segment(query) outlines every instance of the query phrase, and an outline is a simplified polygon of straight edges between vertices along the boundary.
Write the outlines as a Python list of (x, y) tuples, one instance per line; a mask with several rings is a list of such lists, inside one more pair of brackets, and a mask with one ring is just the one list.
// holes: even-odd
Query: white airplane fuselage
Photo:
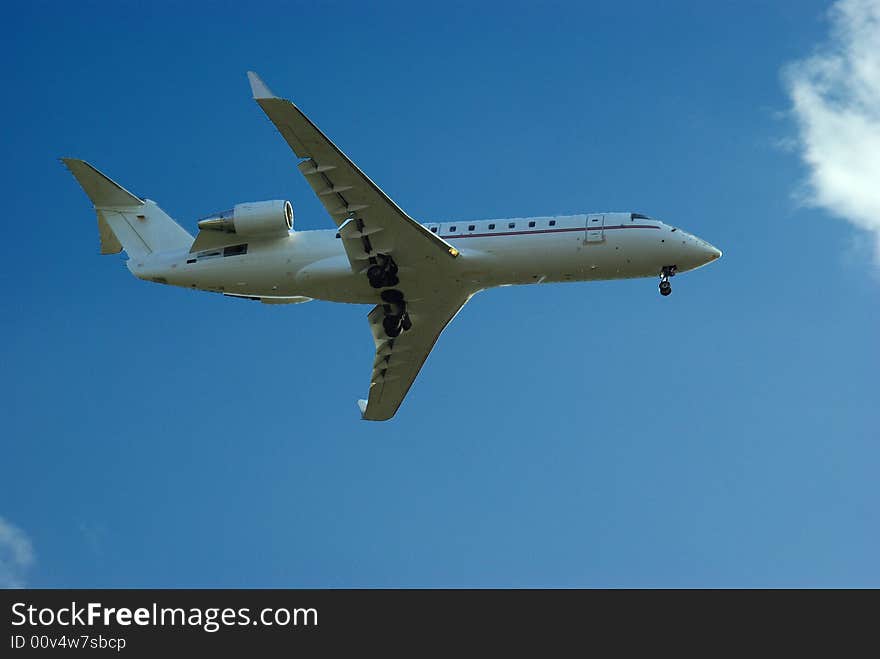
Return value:
[[(634, 213), (600, 213), (583, 215), (427, 223), (423, 225), (459, 249), (460, 257), (454, 261), (454, 274), (461, 287), (472, 292), (499, 286), (576, 281), (604, 280), (660, 276), (664, 268), (672, 266), (677, 273), (693, 270), (722, 256), (720, 251), (705, 241), (663, 222)], [(244, 250), (209, 249), (196, 252), (176, 250), (130, 259), (128, 265), (133, 274), (142, 279), (184, 287), (243, 296), (282, 298), (301, 297), (348, 303), (375, 304), (380, 294), (361, 272), (354, 272), (336, 230), (293, 231), (286, 238), (265, 240), (241, 238)]]
[(198, 221), (198, 234), (194, 237), (152, 201), (133, 194), (82, 159), (61, 158), (94, 205), (102, 254), (128, 253), (128, 268), (139, 279), (276, 304), (296, 304), (314, 299), (373, 305), (365, 317), (375, 345), (367, 397), (357, 400), (362, 419), (380, 422), (394, 417), (442, 332), (477, 291), (500, 286), (647, 277), (660, 277), (659, 293), (667, 297), (671, 292), (670, 276), (700, 267), (721, 257), (721, 251), (691, 234), (636, 212), (604, 212), (565, 216), (452, 221), (420, 224), (398, 206), (291, 101), (274, 95), (256, 73), (248, 72), (253, 97), (298, 159), (296, 166), (337, 228), (329, 230), (295, 231), (291, 202), (281, 199), (243, 203)]

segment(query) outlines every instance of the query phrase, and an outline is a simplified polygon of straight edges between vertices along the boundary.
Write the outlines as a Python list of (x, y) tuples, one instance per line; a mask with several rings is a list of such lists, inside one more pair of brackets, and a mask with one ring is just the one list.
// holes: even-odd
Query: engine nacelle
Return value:
[(293, 227), (293, 211), (291, 203), (285, 200), (275, 200), (271, 201), (253, 202), (237, 204), (232, 210), (200, 220), (198, 224), (200, 230), (207, 230), (220, 231), (245, 236), (263, 237), (284, 236)]

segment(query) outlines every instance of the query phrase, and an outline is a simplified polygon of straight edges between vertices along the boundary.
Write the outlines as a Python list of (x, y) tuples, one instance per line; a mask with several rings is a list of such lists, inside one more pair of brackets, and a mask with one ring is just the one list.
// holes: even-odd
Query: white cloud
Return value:
[(17, 588), (24, 587), (24, 578), (28, 569), (34, 563), (34, 555), (31, 541), (24, 532), (0, 516), (0, 588)]
[(875, 259), (880, 263), (880, 0), (839, 0), (829, 11), (832, 29), (829, 42), (812, 56), (789, 65), (785, 71), (785, 80), (799, 130), (798, 149), (809, 170), (808, 201), (868, 232), (872, 236)]

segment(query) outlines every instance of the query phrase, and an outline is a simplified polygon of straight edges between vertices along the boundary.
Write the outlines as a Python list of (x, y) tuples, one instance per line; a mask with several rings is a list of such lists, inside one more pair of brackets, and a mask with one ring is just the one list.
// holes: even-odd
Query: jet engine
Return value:
[(198, 225), (199, 229), (232, 233), (248, 237), (263, 237), (284, 236), (293, 227), (293, 211), (291, 203), (285, 200), (274, 200), (272, 201), (253, 202), (237, 204), (233, 209), (199, 220)]

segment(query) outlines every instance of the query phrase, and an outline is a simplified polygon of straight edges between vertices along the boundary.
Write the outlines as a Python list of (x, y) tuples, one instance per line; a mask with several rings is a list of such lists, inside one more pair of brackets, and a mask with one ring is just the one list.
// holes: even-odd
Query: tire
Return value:
[(398, 317), (392, 316), (386, 316), (383, 322), (383, 328), (386, 335), (390, 338), (398, 337), (401, 332), (400, 322)]
[(385, 278), (383, 269), (377, 265), (371, 265), (367, 270), (367, 277), (372, 288), (383, 288)]
[(659, 292), (660, 290), (661, 295), (666, 296), (670, 295), (672, 291), (671, 290), (671, 284), (668, 282), (662, 282), (659, 287)]
[(408, 314), (404, 314), (401, 320), (401, 326), (403, 331), (408, 331), (412, 328), (412, 323), (410, 319)]

